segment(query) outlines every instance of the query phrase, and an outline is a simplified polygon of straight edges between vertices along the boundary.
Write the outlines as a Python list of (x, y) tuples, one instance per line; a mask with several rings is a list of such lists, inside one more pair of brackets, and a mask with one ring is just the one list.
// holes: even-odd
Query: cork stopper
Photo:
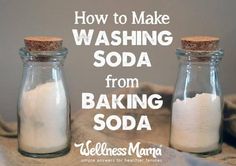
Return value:
[(61, 49), (62, 47), (62, 42), (63, 42), (62, 38), (58, 37), (48, 36), (28, 36), (30, 37), (25, 37), (24, 40), (25, 46), (27, 50), (32, 51), (56, 51)]
[(219, 39), (218, 37), (208, 36), (191, 36), (189, 37), (185, 37), (181, 38), (182, 49), (194, 51), (215, 51), (215, 50), (219, 49)]

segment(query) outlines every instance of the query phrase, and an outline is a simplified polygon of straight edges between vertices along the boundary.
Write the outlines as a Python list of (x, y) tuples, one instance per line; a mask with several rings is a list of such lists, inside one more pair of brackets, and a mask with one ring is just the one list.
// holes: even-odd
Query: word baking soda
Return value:
[(221, 106), (221, 100), (219, 96), (207, 93), (203, 93), (201, 94), (197, 94), (195, 97), (182, 100), (177, 99), (173, 104), (172, 113), (171, 140), (171, 146), (177, 149), (189, 152), (196, 152), (194, 153), (202, 152), (206, 152), (214, 150), (218, 148), (220, 139), (220, 130), (219, 132), (222, 117)]
[[(150, 94), (152, 95), (143, 94), (140, 96), (137, 94), (114, 94), (108, 95), (104, 94), (100, 94), (98, 99), (96, 102), (95, 97), (96, 96), (92, 93), (82, 93), (82, 109), (97, 109), (95, 110), (104, 109), (132, 109), (134, 110), (139, 108), (144, 109), (150, 108), (151, 109), (159, 109), (163, 106), (163, 101), (162, 97), (158, 94)], [(110, 115), (106, 118), (104, 114), (96, 114), (94, 117), (94, 122), (96, 123), (93, 128), (96, 130), (103, 130), (106, 128), (113, 131), (121, 129), (122, 130), (151, 130), (151, 126), (149, 122), (148, 117), (145, 115), (141, 115), (139, 120), (131, 115), (124, 115), (121, 117), (114, 115)], [(124, 100), (125, 98), (125, 102), (121, 102)], [(111, 122), (115, 122), (115, 126), (113, 123)]]
[(28, 91), (23, 92), (21, 103), (21, 110), (20, 114), (21, 118), (20, 135), (20, 146), (25, 150), (32, 153), (48, 153), (58, 151), (62, 149), (67, 147), (67, 142), (68, 142), (66, 130), (67, 131), (66, 123), (67, 125), (67, 101), (64, 86), (61, 80), (57, 82), (49, 82), (39, 85), (35, 88)]

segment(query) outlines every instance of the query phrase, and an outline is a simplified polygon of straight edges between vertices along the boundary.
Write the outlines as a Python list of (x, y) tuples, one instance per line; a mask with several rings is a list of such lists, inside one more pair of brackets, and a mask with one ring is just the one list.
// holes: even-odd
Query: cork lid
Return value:
[(219, 39), (218, 37), (208, 36), (188, 36), (190, 37), (185, 37), (181, 38), (182, 49), (194, 51), (215, 51), (215, 50), (219, 49)]
[(56, 51), (61, 49), (62, 47), (62, 42), (63, 42), (62, 38), (58, 37), (50, 36), (28, 36), (30, 37), (25, 37), (24, 40), (25, 46), (27, 50), (32, 51)]

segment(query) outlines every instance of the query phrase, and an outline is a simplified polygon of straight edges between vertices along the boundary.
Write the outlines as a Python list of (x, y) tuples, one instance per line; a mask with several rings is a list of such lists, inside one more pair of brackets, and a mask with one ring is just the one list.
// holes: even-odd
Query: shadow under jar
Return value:
[(219, 61), (222, 59), (223, 54), (223, 50), (218, 48), (219, 38), (206, 36), (197, 36), (191, 37), (182, 38), (182, 48), (175, 51), (180, 62), (179, 71), (172, 103), (171, 123), (170, 146), (178, 150), (196, 154), (200, 156), (207, 156), (216, 154), (221, 152), (222, 140), (222, 113), (223, 105), (221, 88), (219, 79), (218, 68)]
[(53, 37), (40, 37), (31, 37), (25, 38), (25, 43), (26, 47), (21, 48), (19, 52), (24, 65), (23, 72), (23, 76), (20, 94), (18, 100), (18, 151), (22, 154), (26, 156), (40, 158), (47, 158), (60, 156), (66, 154), (70, 149), (70, 106), (69, 99), (65, 85), (63, 70), (63, 62), (68, 52), (66, 48), (61, 47), (62, 43), (62, 39)]

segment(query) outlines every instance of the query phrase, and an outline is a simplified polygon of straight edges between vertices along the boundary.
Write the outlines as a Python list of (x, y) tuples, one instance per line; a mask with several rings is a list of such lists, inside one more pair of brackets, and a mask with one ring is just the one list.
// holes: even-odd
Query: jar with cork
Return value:
[(180, 62), (178, 75), (172, 104), (171, 123), (170, 146), (178, 150), (196, 154), (200, 156), (204, 156), (213, 155), (221, 152), (222, 138), (222, 115), (223, 105), (221, 88), (218, 65), (223, 55), (223, 50), (219, 48), (219, 38), (210, 36), (194, 36), (192, 37), (185, 37), (181, 39), (182, 48), (176, 50), (177, 57)]
[(65, 84), (63, 70), (63, 63), (68, 51), (66, 48), (62, 47), (62, 39), (58, 37), (42, 36), (33, 36), (24, 38), (25, 46), (19, 50), (19, 53), (23, 62), (23, 78), (22, 80), (21, 89), (18, 100), (18, 109), (17, 113), (18, 117), (18, 151), (22, 154), (26, 156), (40, 158), (47, 158), (60, 156), (66, 154), (70, 149), (70, 108), (69, 99)]

